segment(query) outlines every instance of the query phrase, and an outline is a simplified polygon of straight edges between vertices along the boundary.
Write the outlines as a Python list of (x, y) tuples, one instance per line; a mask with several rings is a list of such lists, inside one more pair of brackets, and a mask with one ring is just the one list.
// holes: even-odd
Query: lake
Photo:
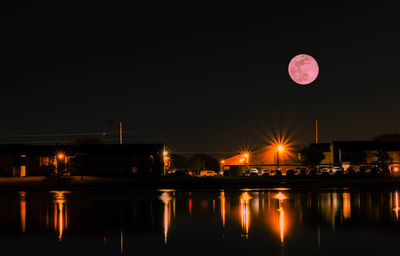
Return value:
[(163, 190), (129, 191), (38, 191), (0, 192), (0, 246), (3, 255), (182, 255), (363, 255), (383, 255), (396, 254), (400, 238), (399, 207), (399, 190), (369, 190), (331, 189), (327, 190), (251, 189), (237, 190)]

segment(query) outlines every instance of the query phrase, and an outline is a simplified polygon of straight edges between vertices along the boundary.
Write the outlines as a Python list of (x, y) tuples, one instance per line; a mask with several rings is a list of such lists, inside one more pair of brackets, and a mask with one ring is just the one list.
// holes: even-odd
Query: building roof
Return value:
[(372, 141), (334, 141), (331, 143), (311, 143), (310, 146), (312, 147), (316, 147), (323, 151), (324, 152), (330, 152), (331, 150), (331, 145), (335, 146), (334, 147), (343, 151), (352, 151), (375, 150), (396, 151), (400, 151), (400, 142), (392, 142)]
[(310, 147), (317, 148), (323, 152), (330, 152), (330, 149), (331, 143), (312, 143), (311, 142)]
[(332, 142), (334, 147), (339, 148), (344, 151), (349, 151), (368, 150), (375, 150), (396, 151), (400, 151), (400, 142), (393, 142), (371, 141), (335, 141), (333, 142)]

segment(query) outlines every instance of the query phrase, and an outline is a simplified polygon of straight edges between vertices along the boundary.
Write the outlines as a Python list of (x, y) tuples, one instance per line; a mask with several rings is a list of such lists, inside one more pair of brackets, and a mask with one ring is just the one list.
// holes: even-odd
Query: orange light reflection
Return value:
[(395, 194), (395, 208), (393, 210), (395, 211), (396, 215), (396, 219), (398, 222), (399, 214), (399, 210), (400, 210), (399, 206), (399, 202), (398, 191), (396, 191)]
[(168, 192), (164, 192), (160, 197), (160, 200), (162, 200), (164, 204), (164, 243), (167, 244), (168, 238), (168, 231), (170, 223), (170, 212), (169, 201), (172, 199)]
[(250, 224), (250, 211), (249, 202), (252, 197), (250, 196), (248, 192), (243, 192), (240, 198), (240, 215), (241, 219), (242, 235), (240, 235), (246, 239), (248, 239), (249, 228)]
[(63, 235), (64, 232), (67, 228), (67, 222), (66, 205), (65, 192), (63, 191), (54, 191), (50, 193), (52, 193), (54, 198), (54, 225), (55, 231), (58, 231), (58, 239), (61, 243)]
[(226, 215), (225, 210), (225, 196), (224, 191), (222, 191), (220, 196), (221, 210), (221, 214), (222, 224), (224, 228), (225, 226), (225, 213)]
[(351, 206), (350, 193), (346, 192), (347, 193), (343, 193), (343, 218), (345, 219), (349, 219), (351, 216)]
[(21, 230), (24, 234), (26, 230), (26, 193), (25, 191), (21, 191), (20, 193), (19, 191), (20, 199), (20, 214)]
[(281, 245), (283, 245), (285, 233), (285, 214), (283, 206), (283, 200), (287, 199), (287, 198), (283, 193), (279, 192), (278, 194), (274, 196), (274, 198), (279, 200), (279, 207), (277, 211), (279, 212), (279, 224), (276, 224), (279, 226), (279, 230), (280, 238)]

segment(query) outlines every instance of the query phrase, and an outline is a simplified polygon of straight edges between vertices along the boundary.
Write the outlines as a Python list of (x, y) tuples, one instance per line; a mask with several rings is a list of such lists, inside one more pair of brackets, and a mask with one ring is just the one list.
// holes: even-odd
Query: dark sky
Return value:
[[(264, 143), (269, 132), (286, 130), (299, 143), (310, 143), (314, 138), (314, 120), (319, 119), (320, 141), (370, 139), (379, 134), (399, 131), (400, 90), (398, 86), (400, 33), (398, 13), (394, 3), (382, 1), (369, 5), (364, 1), (275, 1), (281, 4), (271, 4), (269, 0), (258, 4), (248, 1), (133, 1), (129, 3), (114, 1), (35, 1), (1, 3), (1, 94), (0, 109), (1, 113), (0, 142), (42, 142), (66, 139), (60, 136), (38, 137), (21, 137), (27, 135), (101, 132), (110, 129), (117, 133), (119, 120), (124, 122), (127, 142), (133, 143), (157, 141), (167, 143), (174, 151), (233, 151), (242, 145), (254, 146)], [(300, 53), (310, 54), (319, 62), (320, 74), (316, 81), (308, 86), (300, 86), (291, 81), (287, 72), (287, 66), (291, 58)], [(108, 136), (109, 142), (116, 142), (112, 134)]]

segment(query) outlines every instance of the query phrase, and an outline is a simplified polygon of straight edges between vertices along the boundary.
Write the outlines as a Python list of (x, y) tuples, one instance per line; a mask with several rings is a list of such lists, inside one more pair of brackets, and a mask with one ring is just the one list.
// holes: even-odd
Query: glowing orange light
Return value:
[(225, 161), (223, 160), (220, 161), (221, 164), (225, 164)]
[(278, 145), (277, 148), (278, 152), (282, 152), (284, 149), (285, 148), (281, 145)]
[(221, 193), (220, 199), (221, 201), (220, 200), (221, 204), (221, 212), (222, 224), (224, 228), (225, 226), (225, 213), (226, 215), (225, 211), (226, 213), (225, 206), (225, 195), (223, 190)]
[(249, 158), (249, 155), (250, 154), (246, 153), (242, 156), (244, 156), (244, 158)]
[(245, 239), (248, 239), (248, 236), (250, 224), (250, 216), (249, 201), (252, 197), (247, 193), (249, 192), (245, 192), (241, 195), (240, 200), (240, 215), (241, 219), (242, 235)]
[(351, 216), (351, 206), (350, 193), (343, 193), (343, 218), (345, 219), (349, 219)]
[(242, 158), (241, 157), (240, 162), (244, 162), (244, 160), (246, 159)]
[(279, 222), (280, 236), (280, 240), (283, 245), (284, 239), (284, 230), (285, 226), (284, 211), (282, 205), (282, 201), (288, 198), (282, 193), (280, 192), (274, 197), (279, 200), (279, 210), (278, 208), (279, 216)]
[(168, 154), (167, 150), (166, 152), (165, 150), (163, 153), (164, 156), (167, 156)]
[(56, 192), (52, 192), (55, 200), (54, 201), (54, 227), (56, 231), (58, 228), (58, 237), (59, 241), (62, 241), (62, 239), (64, 231), (67, 227), (67, 220), (66, 204), (65, 206), (66, 201), (65, 196), (63, 191), (54, 191)]
[(25, 233), (26, 227), (26, 192), (22, 191), (24, 192), (19, 192), (20, 196), (20, 215), (21, 229), (23, 233)]
[(58, 159), (61, 160), (65, 157), (64, 153), (58, 153), (57, 156)]
[(168, 236), (168, 231), (170, 223), (169, 201), (172, 199), (168, 192), (164, 192), (159, 198), (164, 204), (164, 243), (167, 244)]
[(280, 192), (275, 196), (276, 199), (283, 200), (287, 198), (285, 195)]
[(394, 170), (394, 172), (398, 172), (399, 168), (398, 170), (398, 167), (395, 167)]
[(280, 215), (280, 240), (282, 244), (284, 240), (284, 212), (282, 206), (281, 206), (278, 211), (279, 211)]

